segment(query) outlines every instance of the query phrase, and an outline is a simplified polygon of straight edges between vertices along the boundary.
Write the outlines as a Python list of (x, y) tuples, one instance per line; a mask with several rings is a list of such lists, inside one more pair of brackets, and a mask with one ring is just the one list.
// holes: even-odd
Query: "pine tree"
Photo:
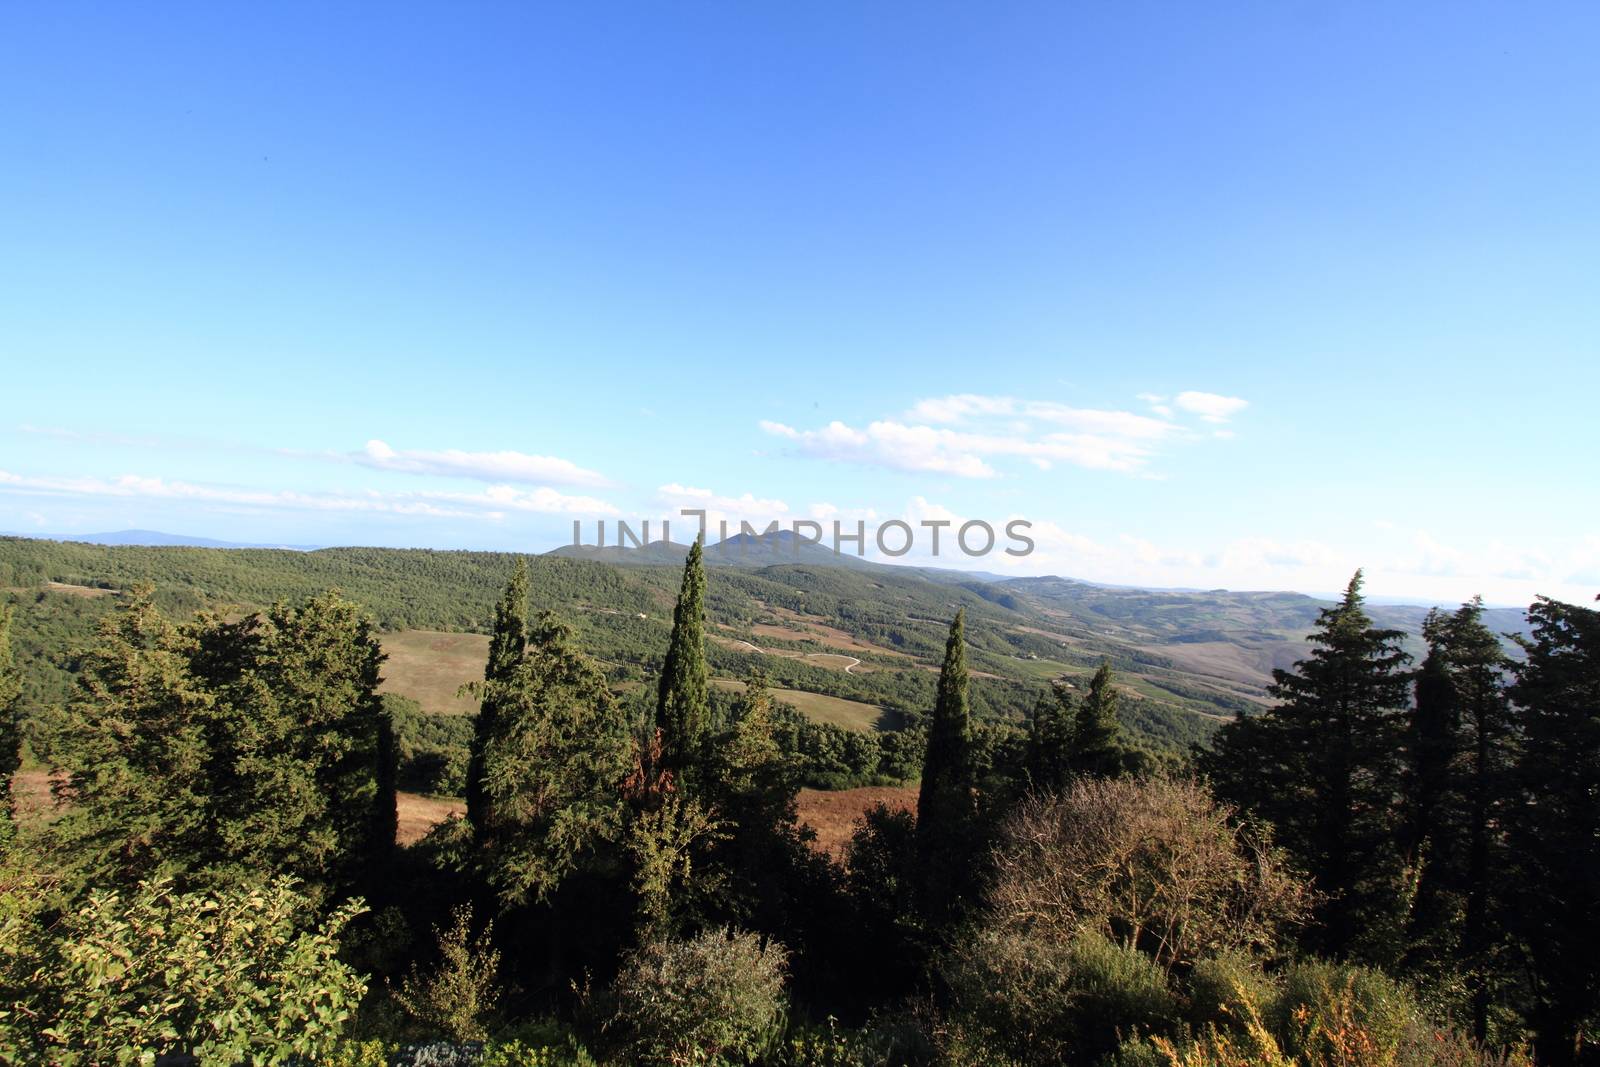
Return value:
[(1120, 740), (1120, 725), (1117, 715), (1118, 695), (1114, 686), (1113, 673), (1108, 661), (1102, 661), (1092, 678), (1086, 695), (1078, 704), (1074, 718), (1071, 763), (1074, 774), (1103, 778), (1121, 776), (1126, 766), (1125, 748)]
[(1075, 716), (1071, 691), (1064, 684), (1056, 683), (1037, 702), (1030, 719), (1025, 759), (1025, 770), (1030, 788), (1043, 792), (1056, 792), (1065, 787), (1072, 777), (1071, 765)]
[(264, 868), (297, 875), (315, 896), (349, 892), (382, 868), (393, 850), (393, 797), (386, 786), (391, 756), (383, 750), (389, 718), (377, 689), (384, 655), (371, 619), (354, 604), (331, 592), (296, 604), (280, 603), (236, 626), (204, 620), (194, 629), (201, 644), (227, 646), (238, 669), (230, 675), (196, 664), (217, 697), (209, 795), (220, 869), (244, 878)]
[(485, 702), (493, 701), (497, 712), (482, 748), (482, 783), (477, 829), (486, 878), (506, 905), (547, 899), (575, 872), (596, 859), (617, 839), (622, 817), (620, 788), (630, 766), (631, 742), (627, 724), (599, 668), (572, 647), (570, 632), (548, 612), (529, 629), (522, 657), (505, 676), (485, 683)]
[(751, 673), (725, 727), (718, 731), (708, 762), (709, 807), (721, 824), (718, 835), (710, 841), (700, 867), (712, 873), (716, 891), (707, 920), (734, 923), (745, 928), (787, 932), (794, 930), (797, 916), (815, 905), (804, 896), (830, 877), (824, 861), (820, 880), (818, 859), (798, 821), (797, 799), (800, 783), (798, 769), (779, 745), (773, 703), (760, 670)]
[(1322, 897), (1315, 939), (1320, 949), (1333, 955), (1352, 953), (1386, 961), (1403, 938), (1402, 919), (1407, 903), (1403, 870), (1392, 833), (1400, 772), (1400, 710), (1408, 703), (1408, 656), (1400, 650), (1401, 632), (1374, 628), (1364, 610), (1361, 571), (1357, 571), (1339, 604), (1322, 611), (1309, 641), (1315, 646), (1309, 658), (1296, 663), (1294, 671), (1275, 671), (1271, 691), (1279, 705), (1252, 721), (1241, 716), (1221, 729), (1211, 754), (1199, 761), (1221, 797), (1276, 825), (1278, 842), (1311, 874)]
[(965, 663), (964, 610), (958, 611), (950, 627), (934, 710), (929, 722), (927, 748), (923, 764), (918, 803), (917, 843), (924, 871), (925, 913), (935, 923), (947, 917), (962, 895), (970, 875), (968, 863), (973, 845), (975, 807), (972, 741), (968, 702), (968, 671)]
[(190, 661), (195, 649), (156, 609), (150, 585), (134, 587), (120, 609), (99, 622), (98, 643), (86, 654), (77, 679), (77, 691), (50, 743), (51, 755), (66, 774), (54, 791), (69, 806), (53, 828), (54, 851), (76, 871), (80, 886), (106, 886), (182, 872), (215, 858), (215, 848), (208, 845), (212, 697), (192, 673)]
[(705, 652), (703, 599), (705, 588), (701, 543), (697, 540), (689, 551), (674, 614), (673, 627), (659, 682), (656, 723), (662, 734), (663, 756), (666, 766), (690, 787), (697, 785), (698, 767), (705, 754), (706, 740), (711, 727)]
[(1482, 624), (1482, 600), (1475, 598), (1450, 615), (1431, 611), (1422, 631), (1430, 650), (1416, 678), (1416, 698), (1406, 727), (1405, 832), (1403, 847), (1420, 869), (1409, 932), (1413, 965), (1427, 972), (1443, 964), (1457, 966), (1465, 978), (1476, 1037), (1486, 1040), (1497, 944), (1495, 919), (1505, 881), (1506, 854), (1501, 830), (1510, 804), (1511, 769), (1516, 750), (1516, 726), (1503, 683), (1511, 664), (1495, 635)]
[(1580, 1043), (1591, 1049), (1600, 1010), (1600, 877), (1600, 611), (1541, 598), (1528, 611), (1533, 636), (1522, 641), (1526, 654), (1509, 694), (1524, 711), (1523, 749), (1517, 769), (1521, 795), (1510, 820), (1512, 853), (1516, 861), (1518, 898), (1512, 911), (1530, 956), (1535, 1006), (1532, 1016), (1541, 1063), (1564, 1064), (1578, 1061)]
[(14, 776), (20, 764), (20, 676), (14, 665), (10, 636), (13, 613), (9, 605), (0, 604), (0, 855), (4, 854), (14, 837), (15, 817), (12, 787)]
[(387, 717), (377, 690), (382, 653), (371, 620), (333, 593), (231, 622), (213, 615), (175, 628), (155, 609), (148, 586), (135, 591), (125, 608), (102, 622), (100, 643), (87, 657), (74, 701), (51, 748), (68, 777), (59, 791), (71, 804), (54, 830), (63, 855), (89, 886), (171, 875), (182, 884), (214, 887), (257, 879), (264, 870), (293, 876), (318, 900), (350, 891), (387, 858), (393, 846), (393, 793), (385, 795), (381, 758)]
[(494, 612), (489, 653), (485, 668), (482, 698), (475, 722), (465, 788), (467, 819), (477, 833), (482, 822), (484, 783), (483, 751), (489, 737), (497, 734), (500, 709), (495, 702), (500, 691), (494, 684), (505, 682), (520, 663), (528, 640), (527, 602), (528, 598), (528, 571), (525, 559), (518, 557), (511, 576)]

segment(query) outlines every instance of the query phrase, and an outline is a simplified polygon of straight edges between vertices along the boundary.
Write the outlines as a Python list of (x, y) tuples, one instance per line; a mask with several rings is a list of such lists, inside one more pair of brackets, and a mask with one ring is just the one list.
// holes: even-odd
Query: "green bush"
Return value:
[(725, 930), (708, 931), (693, 939), (654, 944), (636, 952), (625, 961), (608, 997), (610, 1014), (601, 1027), (625, 1063), (642, 1065), (717, 1064), (750, 1064), (775, 1044), (783, 1028), (787, 1006), (784, 988), (787, 954), (775, 941), (764, 945), (756, 934)]
[(435, 931), (439, 949), (439, 961), (433, 970), (424, 976), (415, 966), (400, 988), (391, 992), (395, 1002), (411, 1020), (413, 1028), (429, 1036), (441, 1036), (457, 1043), (485, 1040), (497, 1015), (499, 994), (498, 981), (500, 954), (492, 945), (492, 923), (474, 938), (472, 934), (472, 907), (463, 905), (453, 910), (451, 927)]
[(1063, 942), (990, 927), (976, 930), (941, 960), (941, 973), (951, 992), (956, 1017), (966, 1031), (976, 1031), (990, 1050), (1023, 1064), (1089, 1063), (1114, 1052), (1125, 1039), (1142, 1034), (1171, 1034), (1179, 1029), (1179, 1009), (1161, 968), (1143, 954), (1091, 933)]
[(1243, 952), (1231, 951), (1196, 962), (1187, 979), (1188, 995), (1185, 1014), (1188, 1022), (1199, 1031), (1208, 1026), (1237, 1030), (1245, 1027), (1255, 1006), (1270, 1003), (1277, 994), (1276, 986), (1252, 957)]
[(1370, 968), (1313, 960), (1297, 964), (1284, 975), (1281, 991), (1264, 1018), (1287, 1054), (1298, 1059), (1321, 1062), (1337, 1062), (1351, 1040), (1357, 1041), (1363, 1062), (1391, 1062), (1415, 1026), (1419, 1014), (1415, 1001), (1404, 987), (1384, 974)]
[(364, 979), (336, 958), (339, 933), (362, 908), (354, 903), (339, 907), (318, 929), (310, 929), (314, 911), (286, 878), (265, 887), (226, 890), (214, 894), (174, 892), (167, 881), (143, 882), (131, 893), (93, 892), (86, 903), (48, 928), (33, 915), (9, 910), (0, 928), (0, 1062), (76, 1065), (145, 1062), (163, 1053), (190, 1053), (205, 1063), (280, 1062), (291, 1057), (315, 1058), (332, 1049), (367, 987)]

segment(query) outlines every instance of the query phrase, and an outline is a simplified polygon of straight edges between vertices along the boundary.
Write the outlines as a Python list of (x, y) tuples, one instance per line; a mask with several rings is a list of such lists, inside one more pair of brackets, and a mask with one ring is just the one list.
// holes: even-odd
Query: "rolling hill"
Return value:
[[(773, 562), (762, 557), (795, 553), (793, 543), (725, 544), (708, 549), (709, 658), (716, 677), (736, 681), (759, 667), (773, 684), (826, 720), (889, 727), (930, 707), (948, 621), (957, 609), (967, 609), (973, 707), (978, 715), (1021, 720), (1050, 681), (1082, 679), (1107, 657), (1123, 684), (1125, 726), (1153, 748), (1182, 747), (1206, 737), (1220, 719), (1265, 706), (1272, 668), (1288, 666), (1305, 654), (1304, 637), (1325, 602), (1295, 593), (1136, 590), (1053, 577), (988, 580), (963, 573), (881, 565), (802, 545), (799, 561)], [(511, 554), (362, 548), (292, 550), (109, 546), (0, 537), (0, 591), (18, 607), (16, 643), (28, 701), (36, 711), (69, 693), (76, 649), (90, 641), (95, 621), (135, 582), (154, 582), (162, 607), (180, 618), (202, 607), (243, 610), (335, 588), (373, 613), (392, 656), (386, 687), (438, 713), (471, 711), (453, 690), (474, 674), (482, 642), (463, 636), (482, 632), (514, 558)], [(666, 644), (684, 546), (657, 542), (640, 549), (561, 550), (530, 558), (532, 606), (560, 613), (620, 692), (638, 692), (652, 679)], [(1378, 622), (1416, 634), (1427, 609), (1379, 604), (1370, 610)], [(1520, 613), (1494, 608), (1486, 620), (1498, 630), (1521, 629)]]

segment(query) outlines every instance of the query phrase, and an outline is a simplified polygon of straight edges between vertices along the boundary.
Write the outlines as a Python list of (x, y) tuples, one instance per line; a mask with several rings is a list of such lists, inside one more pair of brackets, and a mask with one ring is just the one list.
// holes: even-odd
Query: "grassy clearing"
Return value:
[(442, 798), (402, 792), (397, 794), (397, 806), (398, 818), (397, 843), (403, 846), (412, 844), (420, 840), (436, 825), (453, 816), (465, 816), (465, 802), (457, 798)]
[[(790, 689), (775, 688), (770, 690), (774, 698), (790, 704), (813, 721), (835, 725), (847, 729), (865, 731), (877, 729), (885, 713), (879, 706), (842, 698)], [(745, 682), (735, 679), (713, 679), (710, 684), (726, 689), (741, 691), (745, 688)]]
[(895, 810), (915, 809), (918, 792), (917, 784), (898, 787), (864, 787), (839, 791), (801, 790), (797, 802), (800, 821), (817, 832), (812, 846), (837, 860), (843, 860), (844, 851), (856, 824), (870, 807), (881, 803)]
[(415, 699), (426, 713), (471, 715), (477, 711), (477, 702), (455, 695), (463, 683), (482, 680), (488, 649), (488, 637), (483, 635), (452, 633), (423, 630), (407, 630), (382, 636), (382, 644), (388, 658), (383, 667), (384, 680), (379, 690)]

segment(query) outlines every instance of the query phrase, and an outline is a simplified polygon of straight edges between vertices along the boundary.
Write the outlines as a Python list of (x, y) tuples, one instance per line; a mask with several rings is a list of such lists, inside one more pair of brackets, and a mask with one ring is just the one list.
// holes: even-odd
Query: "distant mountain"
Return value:
[[(831, 547), (799, 538), (791, 531), (782, 530), (764, 534), (738, 534), (703, 549), (706, 566), (761, 568), (785, 564), (800, 564), (875, 569), (884, 567), (846, 552), (835, 553)], [(689, 550), (689, 545), (663, 540), (640, 546), (614, 546), (565, 545), (544, 554), (551, 556), (625, 565), (643, 565), (682, 564)]]
[(4, 535), (31, 539), (116, 546), (284, 549), (298, 551), (312, 551), (321, 546), (277, 544), (273, 543), (243, 543), (149, 530), (130, 529), (117, 531), (71, 535), (26, 533), (8, 533)]

